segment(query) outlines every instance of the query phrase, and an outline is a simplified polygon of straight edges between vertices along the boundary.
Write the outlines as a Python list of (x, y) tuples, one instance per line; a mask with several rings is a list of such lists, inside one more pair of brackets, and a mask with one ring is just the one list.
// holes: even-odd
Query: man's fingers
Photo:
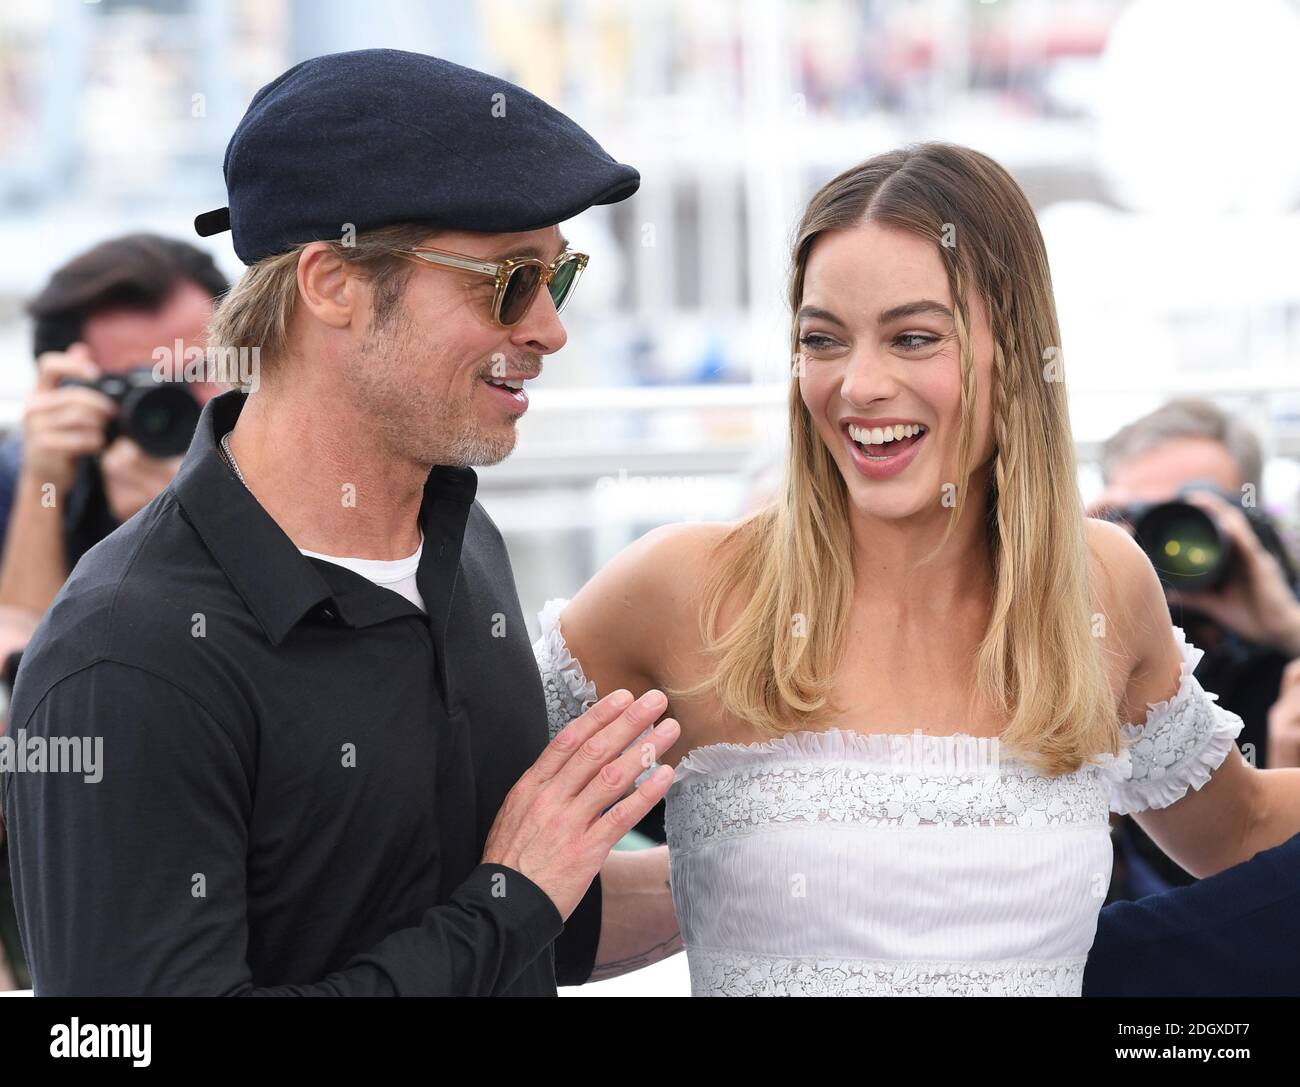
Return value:
[(101, 373), (93, 361), (89, 349), (83, 343), (75, 343), (66, 352), (44, 352), (37, 359), (38, 370), (35, 388), (42, 391), (48, 391), (57, 388), (61, 381), (69, 379), (89, 381), (95, 380)]
[(592, 832), (601, 848), (609, 850), (630, 830), (638, 824), (646, 815), (666, 794), (675, 776), (672, 767), (662, 765), (627, 797), (610, 807), (594, 824)]
[(37, 419), (58, 425), (70, 419), (107, 419), (116, 413), (118, 407), (112, 398), (97, 390), (71, 386), (33, 393), (26, 406), (26, 414), (29, 420)]
[(59, 431), (47, 436), (42, 443), (45, 449), (66, 453), (96, 453), (103, 445), (103, 436), (99, 430), (92, 428), (73, 428)]
[(634, 743), (615, 760), (605, 765), (588, 784), (578, 799), (578, 803), (593, 813), (599, 812), (624, 795), (642, 773), (655, 763), (680, 736), (680, 726), (673, 718), (666, 718)]
[(577, 796), (604, 766), (618, 757), (637, 736), (656, 721), (667, 705), (667, 700), (661, 691), (651, 689), (609, 723), (594, 733), (581, 744), (555, 776), (556, 782), (567, 796)]
[(618, 717), (625, 707), (631, 703), (633, 696), (626, 689), (619, 689), (603, 697), (581, 715), (568, 723), (552, 740), (531, 768), (531, 772), (541, 781), (549, 781), (564, 767), (577, 749), (588, 739)]

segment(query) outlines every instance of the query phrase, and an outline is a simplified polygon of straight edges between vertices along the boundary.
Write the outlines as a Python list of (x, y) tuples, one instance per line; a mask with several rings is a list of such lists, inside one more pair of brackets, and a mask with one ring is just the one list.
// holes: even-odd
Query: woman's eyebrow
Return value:
[(805, 305), (801, 307), (797, 315), (797, 320), (801, 321), (805, 319), (820, 319), (844, 327), (844, 322), (829, 311), (818, 307)]
[(879, 316), (879, 323), (885, 324), (899, 319), (927, 314), (939, 316), (951, 320), (954, 316), (948, 307), (936, 301), (925, 299), (911, 302), (896, 306), (881, 312)]
[[(880, 325), (901, 319), (926, 314), (942, 317), (949, 320), (953, 320), (953, 314), (948, 307), (935, 300), (924, 299), (897, 305), (881, 312), (878, 318)], [(834, 314), (820, 307), (808, 305), (800, 308), (797, 316), (799, 320), (810, 319), (818, 319), (833, 323), (842, 327), (847, 327), (844, 322)]]

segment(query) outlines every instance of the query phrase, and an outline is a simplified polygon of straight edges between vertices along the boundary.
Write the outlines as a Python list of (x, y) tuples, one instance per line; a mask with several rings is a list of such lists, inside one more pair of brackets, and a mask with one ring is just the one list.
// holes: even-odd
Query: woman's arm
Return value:
[(1217, 725), (1206, 749), (1227, 742), (1226, 756), (1198, 788), (1195, 777), (1181, 796), (1160, 806), (1136, 808), (1131, 813), (1145, 832), (1173, 859), (1192, 874), (1203, 878), (1235, 865), (1300, 833), (1300, 770), (1260, 770), (1245, 762), (1235, 744), (1225, 740), (1228, 725), (1236, 716), (1200, 696), (1199, 687), (1187, 691), (1194, 679), (1183, 679), (1183, 654), (1170, 618), (1164, 590), (1147, 556), (1121, 528), (1095, 533), (1104, 539), (1106, 564), (1115, 579), (1115, 614), (1132, 663), (1121, 710), (1124, 721), (1158, 727), (1151, 707), (1180, 695), (1201, 702), (1186, 712), (1212, 715)]

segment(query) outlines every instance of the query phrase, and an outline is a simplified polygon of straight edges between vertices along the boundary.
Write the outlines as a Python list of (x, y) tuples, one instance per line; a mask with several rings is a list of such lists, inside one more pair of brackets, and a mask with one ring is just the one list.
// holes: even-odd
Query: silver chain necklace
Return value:
[(229, 445), (230, 437), (232, 432), (227, 432), (222, 438), (220, 444), (223, 451), (232, 469), (241, 483), (248, 489), (250, 489), (234, 457)]

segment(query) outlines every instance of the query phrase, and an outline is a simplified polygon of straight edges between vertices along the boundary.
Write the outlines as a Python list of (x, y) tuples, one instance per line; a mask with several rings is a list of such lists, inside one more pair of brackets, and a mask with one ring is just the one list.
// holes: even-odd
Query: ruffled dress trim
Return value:
[(1216, 704), (1219, 695), (1205, 691), (1193, 674), (1205, 651), (1189, 643), (1182, 627), (1173, 627), (1181, 658), (1178, 690), (1167, 700), (1149, 704), (1146, 724), (1127, 723), (1121, 727), (1126, 741), (1123, 763), (1129, 773), (1117, 775), (1112, 790), (1111, 810), (1123, 815), (1144, 810), (1165, 808), (1183, 798), (1190, 789), (1200, 790), (1231, 751), (1244, 725), (1241, 717)]
[[(1217, 695), (1205, 691), (1193, 674), (1205, 651), (1189, 643), (1183, 628), (1174, 626), (1174, 632), (1181, 659), (1178, 688), (1169, 699), (1149, 704), (1145, 724), (1126, 723), (1120, 727), (1125, 745), (1118, 756), (1103, 753), (1092, 760), (1109, 786), (1110, 810), (1120, 814), (1167, 807), (1187, 795), (1188, 789), (1201, 789), (1230, 752), (1245, 723), (1239, 716), (1217, 705)], [(938, 735), (857, 732), (835, 728), (797, 731), (770, 740), (746, 744), (718, 743), (693, 749), (676, 764), (674, 786), (692, 779), (730, 774), (759, 763), (851, 763), (863, 769), (903, 773), (925, 777), (1007, 772), (1018, 777), (1035, 775), (1034, 767), (1018, 758), (998, 755), (998, 739), (962, 733)], [(534, 648), (545, 689), (551, 738), (594, 703), (598, 691), (569, 650), (560, 629), (560, 615), (568, 599), (551, 599), (538, 615), (542, 633)]]
[(568, 599), (548, 600), (538, 615), (541, 633), (533, 648), (541, 676), (547, 705), (548, 723), (550, 738), (558, 734), (569, 721), (579, 716), (593, 705), (598, 696), (595, 684), (586, 677), (579, 662), (570, 653), (561, 631), (560, 615)]
[[(561, 632), (560, 614), (569, 601), (566, 597), (548, 600), (538, 615), (541, 634), (533, 646), (546, 697), (549, 735), (552, 740), (570, 721), (584, 713), (599, 697), (595, 684), (587, 678), (578, 660), (571, 654)], [(652, 775), (659, 765), (656, 761), (636, 777), (635, 784), (639, 785)], [(648, 727), (627, 746), (637, 745), (651, 733)]]
[(863, 733), (833, 727), (825, 730), (800, 730), (766, 741), (746, 744), (718, 743), (694, 749), (678, 762), (674, 783), (696, 777), (724, 775), (760, 762), (766, 765), (783, 762), (851, 762), (865, 769), (949, 776), (955, 773), (996, 772), (1000, 764), (1025, 765), (1018, 760), (998, 755), (998, 739), (965, 734), (924, 735), (918, 730), (911, 733)]

